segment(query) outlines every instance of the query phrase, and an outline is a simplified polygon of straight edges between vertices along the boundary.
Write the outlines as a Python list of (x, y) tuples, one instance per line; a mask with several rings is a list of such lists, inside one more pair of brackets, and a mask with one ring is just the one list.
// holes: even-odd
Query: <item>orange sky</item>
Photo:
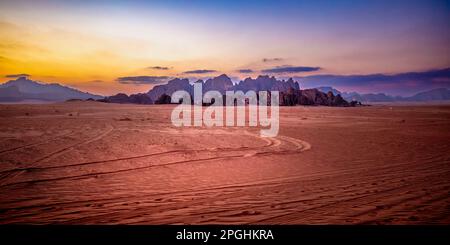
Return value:
[[(153, 84), (138, 85), (122, 84), (115, 79), (126, 76), (169, 76), (194, 77), (211, 76), (225, 73), (234, 78), (241, 78), (259, 75), (261, 70), (279, 66), (293, 66), (322, 67), (320, 71), (282, 75), (345, 74), (389, 73), (431, 69), (450, 66), (449, 52), (448, 16), (439, 16), (435, 11), (439, 6), (432, 5), (398, 13), (402, 6), (393, 6), (393, 16), (382, 16), (383, 5), (379, 7), (380, 16), (360, 16), (364, 9), (342, 6), (325, 6), (329, 11), (320, 11), (320, 6), (299, 6), (297, 12), (289, 12), (294, 7), (282, 9), (243, 5), (241, 10), (239, 6), (189, 6), (185, 8), (175, 4), (133, 2), (117, 4), (98, 3), (92, 4), (68, 4), (49, 1), (1, 1), (0, 10), (0, 83), (11, 79), (4, 77), (10, 74), (30, 74), (32, 79), (48, 82), (57, 82), (95, 93), (107, 95), (119, 92), (133, 93), (147, 91)], [(216, 70), (207, 74), (188, 75), (182, 72), (199, 69)], [(252, 69), (253, 73), (246, 74), (238, 73), (238, 69)], [(167, 70), (149, 69), (154, 66), (167, 67)], [(414, 15), (418, 19), (409, 19)], [(318, 13), (310, 14), (315, 9)]]

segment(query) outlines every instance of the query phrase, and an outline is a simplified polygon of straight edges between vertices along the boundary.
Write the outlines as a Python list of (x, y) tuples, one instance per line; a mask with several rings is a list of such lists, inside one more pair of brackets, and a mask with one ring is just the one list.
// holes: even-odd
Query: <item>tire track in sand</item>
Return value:
[[(30, 172), (43, 171), (53, 169), (63, 169), (71, 167), (76, 167), (133, 160), (157, 156), (165, 156), (171, 154), (175, 154), (196, 153), (197, 156), (206, 153), (207, 157), (204, 157), (167, 162), (159, 164), (153, 164), (132, 168), (126, 168), (110, 171), (99, 171), (82, 174), (50, 178), (20, 181), (17, 182), (5, 181), (3, 177), (0, 181), (0, 186), (6, 186), (23, 183), (32, 183), (89, 177), (101, 175), (121, 173), (131, 171), (141, 170), (150, 168), (159, 167), (196, 162), (210, 161), (250, 157), (257, 155), (295, 154), (311, 149), (311, 145), (308, 142), (294, 138), (285, 136), (279, 136), (272, 138), (263, 137), (245, 130), (240, 132), (245, 136), (254, 137), (267, 143), (264, 146), (231, 148), (221, 147), (211, 149), (189, 150), (176, 150), (153, 153), (134, 156), (96, 161), (69, 164), (56, 166), (40, 167), (32, 166), (24, 168), (10, 170), (8, 181), (22, 173)], [(35, 162), (36, 163), (64, 153), (68, 150), (80, 145), (90, 143), (103, 137), (110, 132), (104, 132), (103, 134), (86, 141), (74, 145), (48, 155)], [(233, 135), (234, 132), (221, 131), (214, 134), (220, 134)], [(180, 134), (170, 129), (166, 133)], [(218, 156), (207, 156), (212, 153), (218, 154)], [(164, 130), (159, 131), (164, 133)]]
[(20, 146), (4, 150), (0, 151), (0, 155), (6, 153), (11, 152), (22, 149), (40, 145), (47, 143), (51, 141), (62, 137), (69, 136), (75, 134), (74, 130), (73, 132), (72, 130), (71, 132), (60, 135), (44, 140), (39, 141), (34, 143), (27, 144)]
[(40, 158), (31, 163), (29, 167), (25, 168), (16, 169), (8, 170), (1, 172), (0, 173), (0, 186), (3, 186), (11, 180), (18, 177), (20, 175), (34, 168), (36, 164), (48, 159), (50, 159), (62, 154), (66, 153), (71, 150), (75, 149), (75, 147), (93, 142), (101, 139), (110, 133), (115, 129), (112, 125), (109, 125), (108, 129), (92, 138), (78, 142), (67, 147), (65, 147)]

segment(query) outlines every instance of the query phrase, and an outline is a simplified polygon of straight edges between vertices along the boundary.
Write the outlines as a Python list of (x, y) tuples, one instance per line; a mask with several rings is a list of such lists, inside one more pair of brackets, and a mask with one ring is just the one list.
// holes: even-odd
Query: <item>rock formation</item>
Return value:
[[(252, 90), (256, 92), (263, 91), (279, 91), (280, 95), (280, 105), (284, 106), (305, 105), (340, 106), (353, 106), (357, 104), (353, 103), (349, 103), (339, 95), (335, 95), (331, 92), (326, 93), (322, 92), (317, 89), (308, 89), (300, 90), (300, 85), (291, 78), (287, 80), (278, 80), (274, 77), (264, 76), (258, 76), (256, 79), (248, 78), (235, 85), (228, 76), (224, 74), (217, 77), (212, 78), (205, 81), (199, 80), (195, 83), (203, 83), (203, 94), (212, 90), (218, 91), (224, 95), (226, 91), (241, 91), (245, 92)], [(189, 79), (182, 79), (176, 78), (163, 85), (158, 85), (145, 94), (141, 94), (128, 96), (124, 94), (119, 94), (106, 98), (101, 101), (113, 103), (162, 104), (171, 104), (170, 95), (176, 91), (183, 90), (189, 93), (193, 99), (194, 85), (189, 83)]]
[(120, 93), (113, 96), (110, 96), (103, 99), (97, 100), (101, 102), (114, 103), (119, 103), (123, 104), (127, 103), (138, 104), (153, 104), (153, 102), (147, 94), (139, 93), (141, 94), (133, 94), (129, 96), (123, 93)]

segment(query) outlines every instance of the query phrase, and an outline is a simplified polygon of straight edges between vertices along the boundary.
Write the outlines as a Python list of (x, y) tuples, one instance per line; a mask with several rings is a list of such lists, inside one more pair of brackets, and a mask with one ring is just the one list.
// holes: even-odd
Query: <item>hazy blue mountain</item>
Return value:
[[(368, 91), (375, 86), (382, 89), (380, 92), (387, 94), (394, 94), (403, 96), (407, 96), (422, 91), (426, 91), (438, 88), (450, 88), (450, 67), (448, 68), (416, 72), (409, 72), (393, 74), (376, 74), (354, 75), (335, 75), (331, 74), (315, 75), (300, 77), (293, 77), (305, 87), (316, 87), (327, 86), (340, 88), (345, 87), (356, 87), (363, 88)], [(415, 86), (410, 86), (412, 84)]]
[(23, 100), (20, 98), (24, 96), (23, 95), (16, 86), (10, 86), (8, 87), (0, 87), (0, 103), (1, 101), (6, 102), (17, 102)]
[(0, 101), (12, 101), (33, 100), (56, 101), (63, 101), (71, 99), (102, 99), (103, 96), (96, 95), (85, 92), (80, 91), (76, 89), (60, 85), (56, 83), (48, 84), (42, 83), (27, 79), (26, 77), (21, 77), (17, 79), (9, 81), (0, 85)]
[(427, 101), (446, 100), (450, 100), (450, 90), (445, 88), (440, 88), (418, 93), (412, 96), (407, 97), (395, 96), (391, 96), (384, 93), (370, 93), (362, 94), (355, 92), (342, 92), (330, 86), (326, 86), (322, 87), (315, 88), (320, 91), (326, 93), (331, 92), (335, 95), (340, 94), (345, 100), (350, 101), (373, 102), (385, 102), (408, 101), (412, 102), (417, 101)]
[(444, 88), (437, 88), (439, 89), (435, 89), (428, 91), (422, 92), (410, 97), (406, 98), (409, 101), (426, 101), (445, 100), (450, 100), (450, 89)]

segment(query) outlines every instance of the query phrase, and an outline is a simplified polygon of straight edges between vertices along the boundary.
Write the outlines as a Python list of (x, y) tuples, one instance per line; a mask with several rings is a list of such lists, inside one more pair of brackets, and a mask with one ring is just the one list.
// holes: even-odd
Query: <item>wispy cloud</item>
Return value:
[(167, 70), (171, 69), (170, 67), (160, 66), (149, 66), (151, 67), (147, 67), (147, 69), (158, 70)]
[(237, 71), (237, 72), (242, 73), (251, 73), (255, 72), (251, 69), (240, 69), (238, 70)]
[(185, 74), (200, 74), (213, 73), (218, 71), (215, 70), (200, 69), (198, 70), (191, 70), (183, 72)]
[(32, 75), (26, 74), (9, 74), (4, 77), (9, 78), (15, 78), (24, 77), (28, 77)]
[(278, 62), (283, 60), (283, 58), (263, 58), (262, 61), (263, 62), (265, 63), (270, 62)]
[(276, 67), (262, 70), (262, 72), (267, 73), (293, 73), (306, 72), (317, 71), (321, 69), (320, 67), (316, 67), (298, 66), (278, 66)]
[(166, 76), (128, 76), (124, 77), (120, 77), (116, 79), (116, 81), (122, 84), (130, 84), (134, 85), (149, 84), (158, 84), (166, 82), (170, 77)]

